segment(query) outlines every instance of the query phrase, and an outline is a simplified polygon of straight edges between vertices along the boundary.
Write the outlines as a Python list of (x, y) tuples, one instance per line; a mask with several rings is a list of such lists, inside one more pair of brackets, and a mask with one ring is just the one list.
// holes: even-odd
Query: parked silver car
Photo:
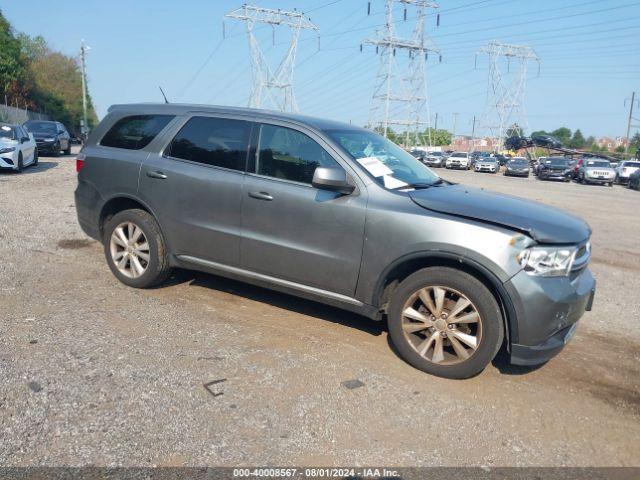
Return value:
[(578, 169), (577, 175), (577, 179), (579, 183), (589, 184), (593, 183), (600, 184), (606, 184), (612, 187), (616, 177), (616, 171), (610, 166), (610, 162), (606, 159), (592, 158), (585, 158), (582, 162)]
[(474, 166), (475, 172), (487, 172), (495, 174), (499, 172), (500, 168), (500, 165), (497, 159), (493, 157), (488, 157), (478, 160), (476, 160)]
[(433, 152), (429, 152), (423, 159), (423, 163), (429, 166), (438, 168), (443, 167), (446, 160), (446, 156), (442, 153), (444, 152), (437, 151)]
[(84, 232), (103, 243), (105, 259), (114, 275), (125, 285), (144, 289), (165, 281), (172, 267), (202, 270), (343, 308), (387, 323), (389, 335), (400, 356), (419, 369), (448, 378), (465, 378), (479, 373), (504, 345), (513, 364), (539, 365), (558, 353), (573, 335), (583, 313), (591, 309), (596, 285), (588, 267), (591, 230), (582, 219), (542, 204), (445, 181), (403, 149), (374, 132), (348, 124), (297, 115), (241, 108), (161, 104), (114, 106), (90, 136), (77, 159), (78, 181), (75, 197), (78, 220)]
[(627, 184), (631, 175), (635, 172), (640, 169), (640, 161), (625, 161), (621, 162), (615, 170), (616, 173), (615, 178), (615, 183), (622, 184)]

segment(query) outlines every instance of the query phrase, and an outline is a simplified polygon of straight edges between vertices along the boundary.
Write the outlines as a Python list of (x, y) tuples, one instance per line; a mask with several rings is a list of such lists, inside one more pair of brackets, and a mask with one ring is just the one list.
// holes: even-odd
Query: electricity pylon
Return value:
[[(387, 138), (390, 126), (395, 125), (405, 128), (405, 142), (408, 146), (411, 140), (416, 146), (424, 143), (420, 131), (426, 126), (429, 133), (429, 144), (431, 144), (430, 131), (430, 114), (427, 90), (426, 62), (429, 52), (434, 52), (441, 58), (439, 50), (428, 37), (425, 31), (425, 18), (429, 8), (439, 8), (436, 3), (423, 0), (386, 0), (386, 19), (385, 26), (376, 32), (376, 37), (364, 41), (365, 44), (374, 45), (380, 56), (380, 62), (369, 113), (368, 128), (376, 129)], [(407, 39), (396, 36), (393, 15), (394, 4), (404, 4), (404, 19), (407, 20), (407, 6), (414, 6), (416, 11), (416, 19), (411, 38)], [(396, 53), (407, 50), (409, 58), (408, 64), (402, 67), (398, 64)]]
[(538, 63), (538, 71), (540, 64), (540, 59), (531, 47), (524, 45), (515, 45), (492, 41), (486, 46), (479, 49), (478, 53), (488, 54), (490, 63), (489, 70), (487, 96), (484, 117), (482, 126), (493, 139), (493, 146), (496, 151), (502, 150), (507, 129), (512, 125), (517, 124), (524, 132), (528, 129), (528, 125), (524, 107), (524, 101), (527, 75), (528, 61), (534, 61)]
[[(293, 69), (299, 36), (302, 29), (318, 30), (320, 29), (301, 13), (296, 11), (291, 12), (264, 8), (251, 5), (245, 5), (226, 14), (225, 17), (243, 21), (246, 25), (250, 49), (252, 76), (252, 84), (248, 107), (259, 108), (274, 108), (281, 111), (296, 112), (298, 108), (293, 91)], [(275, 26), (289, 26), (291, 34), (291, 41), (288, 50), (275, 70), (271, 69), (257, 40), (254, 35), (254, 26), (259, 23), (271, 25), (275, 33)]]

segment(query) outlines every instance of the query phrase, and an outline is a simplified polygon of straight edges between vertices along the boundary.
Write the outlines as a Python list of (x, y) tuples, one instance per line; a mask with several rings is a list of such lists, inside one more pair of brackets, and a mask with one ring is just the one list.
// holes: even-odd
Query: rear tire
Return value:
[[(166, 244), (158, 224), (154, 217), (144, 210), (135, 209), (121, 211), (106, 221), (104, 229), (103, 241), (105, 256), (112, 272), (122, 283), (135, 288), (150, 288), (163, 282), (169, 275), (171, 270)], [(136, 228), (141, 230), (141, 234), (138, 235)], [(116, 232), (117, 228), (121, 232)]]
[[(402, 358), (416, 368), (431, 374), (452, 379), (462, 379), (471, 377), (479, 373), (492, 361), (502, 344), (504, 336), (504, 324), (498, 303), (490, 291), (476, 278), (462, 271), (445, 267), (430, 267), (418, 271), (406, 278), (391, 295), (388, 312), (388, 327), (391, 340)], [(444, 296), (438, 313), (438, 291), (445, 291)], [(469, 304), (456, 313), (456, 308), (466, 302)], [(426, 296), (433, 304), (429, 307), (423, 301)], [(433, 306), (436, 311), (430, 311)]]

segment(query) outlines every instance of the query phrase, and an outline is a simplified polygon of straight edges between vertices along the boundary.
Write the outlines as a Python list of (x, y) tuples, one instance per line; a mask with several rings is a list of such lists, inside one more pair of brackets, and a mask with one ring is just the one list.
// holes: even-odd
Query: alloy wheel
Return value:
[(431, 286), (420, 289), (409, 297), (402, 309), (402, 328), (405, 336), (412, 348), (425, 359), (435, 364), (444, 365), (451, 365), (460, 363), (469, 359), (477, 350), (482, 340), (482, 320), (476, 307), (465, 295), (453, 289), (442, 286)]
[(144, 274), (149, 265), (150, 255), (150, 251), (149, 244), (141, 228), (132, 222), (123, 222), (116, 227), (113, 231), (110, 240), (110, 251), (113, 263), (120, 273), (130, 278), (137, 278)]

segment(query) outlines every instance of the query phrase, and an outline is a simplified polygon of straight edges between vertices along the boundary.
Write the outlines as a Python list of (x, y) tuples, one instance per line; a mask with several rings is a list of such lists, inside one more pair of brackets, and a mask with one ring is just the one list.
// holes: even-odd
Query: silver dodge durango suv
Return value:
[(373, 132), (346, 124), (296, 115), (240, 108), (169, 104), (115, 105), (89, 138), (77, 159), (78, 183), (75, 195), (78, 220), (84, 232), (103, 243), (107, 264), (120, 282), (143, 289), (163, 282), (173, 266), (204, 271), (337, 306), (377, 320), (387, 320), (389, 334), (399, 354), (412, 365), (427, 372), (449, 378), (466, 378), (479, 373), (503, 347), (513, 364), (530, 365), (543, 363), (560, 351), (573, 334), (583, 313), (591, 308), (596, 284), (588, 268), (590, 228), (583, 220), (541, 204), (448, 182), (396, 145)]

